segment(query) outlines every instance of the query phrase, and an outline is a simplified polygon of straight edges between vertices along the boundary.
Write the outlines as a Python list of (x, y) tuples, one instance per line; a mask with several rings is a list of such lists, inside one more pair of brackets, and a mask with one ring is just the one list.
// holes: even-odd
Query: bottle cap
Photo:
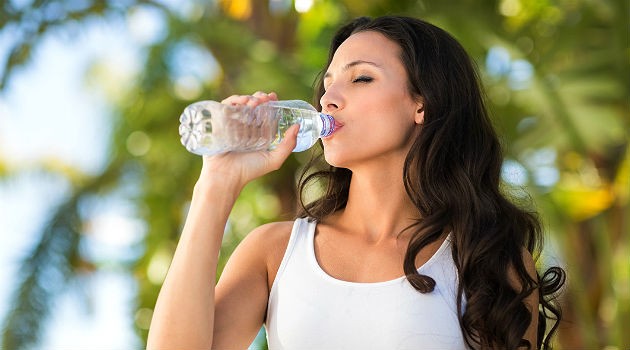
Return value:
[(320, 113), (320, 116), (322, 120), (323, 126), (320, 135), (321, 137), (325, 137), (329, 136), (334, 132), (335, 128), (335, 122), (334, 118), (330, 115), (322, 113)]

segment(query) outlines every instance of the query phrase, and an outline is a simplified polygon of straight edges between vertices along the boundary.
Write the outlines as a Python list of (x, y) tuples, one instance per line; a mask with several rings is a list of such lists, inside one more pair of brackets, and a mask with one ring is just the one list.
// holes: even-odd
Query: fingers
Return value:
[(267, 93), (258, 91), (259, 92), (254, 93), (253, 96), (266, 102), (271, 101), (271, 100), (276, 101), (278, 98), (276, 93), (274, 92)]
[(224, 104), (235, 105), (246, 105), (250, 107), (255, 107), (258, 105), (271, 101), (277, 101), (277, 94), (274, 92), (267, 93), (258, 91), (251, 95), (232, 95), (220, 102)]
[(228, 97), (221, 101), (221, 103), (225, 104), (234, 105), (243, 105), (247, 103), (250, 97), (251, 96), (245, 95), (233, 95)]
[(270, 154), (270, 161), (272, 168), (279, 169), (280, 167), (292, 152), (296, 146), (297, 142), (297, 136), (299, 129), (299, 125), (297, 124), (290, 127), (286, 132), (282, 141)]

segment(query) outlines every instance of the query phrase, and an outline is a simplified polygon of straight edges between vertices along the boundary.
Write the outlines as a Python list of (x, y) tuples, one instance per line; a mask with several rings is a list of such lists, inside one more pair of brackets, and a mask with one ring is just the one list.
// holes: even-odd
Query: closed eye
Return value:
[(351, 82), (356, 83), (368, 83), (374, 80), (372, 79), (374, 78), (367, 76), (360, 76), (356, 78)]

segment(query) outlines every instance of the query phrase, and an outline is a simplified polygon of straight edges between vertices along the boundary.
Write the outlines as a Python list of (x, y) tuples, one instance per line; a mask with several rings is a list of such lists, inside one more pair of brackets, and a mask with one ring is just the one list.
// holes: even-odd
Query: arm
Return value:
[[(218, 256), (225, 226), (230, 212), (239, 193), (248, 182), (269, 172), (278, 169), (294, 148), (297, 131), (297, 126), (287, 130), (287, 138), (272, 152), (232, 153), (210, 157), (204, 157), (201, 175), (194, 189), (190, 209), (172, 263), (157, 300), (147, 342), (148, 349), (209, 349), (213, 344), (213, 330), (215, 326), (215, 319), (222, 319), (224, 314), (229, 314), (242, 302), (249, 303), (248, 298), (253, 297), (256, 303), (261, 304), (263, 299), (261, 289), (257, 287), (250, 294), (245, 293), (215, 309), (215, 285)], [(226, 103), (255, 105), (275, 98), (275, 94), (260, 94), (258, 99), (248, 96), (234, 96), (222, 101)], [(242, 316), (245, 324), (254, 324), (260, 317), (258, 308)], [(254, 264), (261, 257), (251, 253), (249, 259), (245, 259), (246, 264)], [(257, 264), (258, 271), (254, 275), (266, 274), (266, 264)], [(250, 277), (255, 286), (258, 282), (256, 277)], [(242, 327), (240, 323), (230, 325), (237, 328)], [(247, 331), (235, 333), (247, 336)], [(251, 281), (243, 280), (244, 284)]]
[(284, 222), (264, 225), (251, 232), (239, 245), (230, 258), (216, 287), (215, 306), (215, 318), (213, 344), (213, 348), (220, 349), (245, 349), (249, 346), (260, 329), (265, 320), (270, 289), (287, 246), (292, 227), (292, 222)]
[[(214, 282), (216, 278), (216, 270), (223, 232), (230, 210), (240, 190), (239, 186), (232, 185), (232, 189), (228, 190), (216, 178), (209, 178), (197, 184), (194, 191), (190, 208), (186, 222), (166, 278), (160, 291), (154, 311), (147, 342), (147, 349), (174, 349), (178, 348), (201, 349), (209, 349), (212, 343), (212, 331), (214, 316)], [(211, 198), (205, 193), (213, 193)]]

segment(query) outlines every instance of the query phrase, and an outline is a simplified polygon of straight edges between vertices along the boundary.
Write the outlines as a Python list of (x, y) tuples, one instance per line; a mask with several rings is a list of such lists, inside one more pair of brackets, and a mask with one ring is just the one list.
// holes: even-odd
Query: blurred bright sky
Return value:
[[(99, 77), (114, 88), (139, 69), (140, 48), (165, 36), (162, 15), (150, 7), (136, 7), (126, 19), (90, 20), (85, 24), (73, 26), (69, 31), (55, 31), (38, 46), (30, 63), (14, 72), (5, 91), (0, 96), (0, 156), (14, 169), (28, 170), (43, 159), (53, 159), (89, 174), (95, 174), (106, 165), (110, 123), (103, 91), (85, 86), (87, 73), (96, 61), (104, 65), (99, 67)], [(97, 261), (114, 262), (97, 273), (77, 278), (55, 301), (39, 349), (138, 349), (141, 343), (133, 331), (133, 321), (140, 317), (145, 324), (150, 313), (134, 311), (135, 281), (115, 263), (128, 261), (139, 254), (133, 247), (144, 235), (144, 224), (133, 215), (133, 208), (126, 203), (124, 198), (104, 198), (90, 209), (83, 249), (87, 255)], [(62, 177), (46, 175), (31, 170), (0, 182), (0, 281), (0, 316), (3, 320), (10, 308), (10, 300), (20, 278), (19, 264), (29, 254), (51, 212), (68, 194), (69, 187)], [(191, 15), (198, 11), (187, 1), (163, 0), (164, 4), (183, 16)], [(0, 36), (0, 59), (6, 59), (9, 46), (18, 36), (5, 29)], [(297, 11), (307, 11), (313, 3), (309, 0), (302, 0), (295, 3)], [(285, 3), (285, 0), (275, 0), (271, 3)]]
[[(73, 31), (56, 33), (48, 36), (35, 52), (32, 61), (13, 75), (6, 90), (0, 97), (0, 154), (12, 168), (29, 169), (41, 158), (53, 158), (87, 173), (95, 173), (104, 166), (106, 160), (109, 123), (106, 105), (97, 89), (85, 88), (86, 73), (95, 59), (101, 59), (112, 68), (126, 69), (137, 61), (138, 45), (152, 39), (149, 30), (159, 28), (151, 24), (151, 16), (141, 13), (128, 23), (122, 20), (94, 21)], [(135, 283), (132, 278), (114, 264), (113, 268), (76, 280), (65, 293), (56, 299), (41, 344), (41, 349), (126, 349), (139, 348), (140, 343), (133, 331), (133, 303)], [(29, 171), (23, 175), (5, 180), (0, 185), (0, 278), (0, 317), (4, 318), (9, 309), (11, 295), (18, 282), (20, 261), (29, 253), (52, 209), (68, 194), (68, 185), (62, 178)], [(129, 255), (130, 247), (142, 238), (143, 226), (123, 202), (104, 199), (103, 204), (97, 206), (87, 228), (86, 252), (101, 261), (119, 261)], [(8, 43), (13, 39), (10, 32), (6, 31), (0, 37), (0, 57), (6, 57)]]

